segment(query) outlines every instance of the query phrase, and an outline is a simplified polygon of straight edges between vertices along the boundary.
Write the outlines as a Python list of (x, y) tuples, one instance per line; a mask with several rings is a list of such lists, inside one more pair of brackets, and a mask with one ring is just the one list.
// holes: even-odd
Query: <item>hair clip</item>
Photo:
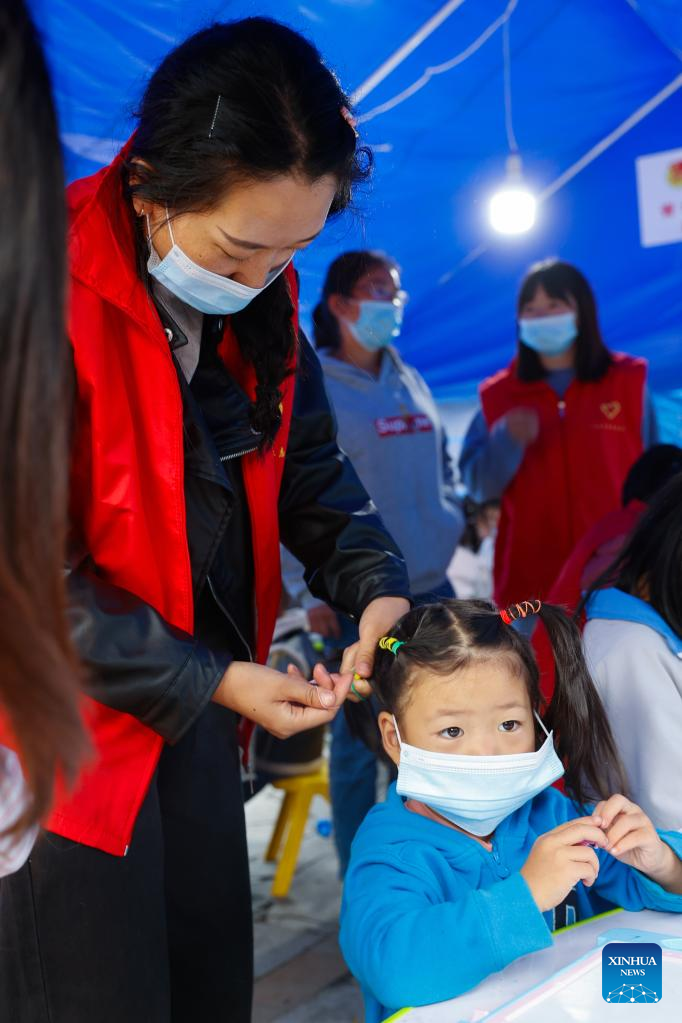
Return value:
[(402, 641), (400, 641), (393, 637), (386, 636), (379, 639), (379, 647), (390, 652), (396, 657), (399, 648), (406, 644)]
[(211, 124), (208, 135), (208, 137), (210, 140), (213, 136), (214, 131), (221, 101), (222, 101), (222, 96), (223, 95), (219, 94), (217, 100)]
[(513, 621), (520, 619), (524, 619), (529, 615), (534, 614), (538, 614), (542, 606), (540, 599), (535, 601), (526, 601), (512, 605), (505, 609), (499, 611), (500, 616), (505, 624), (511, 625)]
[(343, 118), (352, 129), (356, 138), (360, 137), (357, 128), (357, 120), (346, 106), (342, 106), (340, 109), (340, 113)]

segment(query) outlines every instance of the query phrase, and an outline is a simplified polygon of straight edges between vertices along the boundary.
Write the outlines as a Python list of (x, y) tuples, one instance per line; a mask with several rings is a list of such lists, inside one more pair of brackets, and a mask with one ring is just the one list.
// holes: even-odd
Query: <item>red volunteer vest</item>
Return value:
[[(133, 224), (122, 196), (120, 154), (108, 168), (69, 187), (71, 284), (69, 322), (77, 379), (76, 418), (73, 458), (72, 518), (102, 577), (142, 598), (171, 624), (189, 633), (193, 632), (193, 596), (185, 517), (182, 412), (181, 396), (168, 342), (152, 302), (136, 272)], [(60, 835), (113, 854), (124, 855), (162, 749), (164, 740), (136, 719), (88, 698), (84, 707), (94, 752), (71, 794), (59, 798), (45, 827)], [(292, 410), (295, 376), (289, 376), (283, 385), (283, 418), (274, 447), (262, 457), (254, 453), (243, 458), (243, 473), (252, 526), (257, 630), (256, 658), (265, 663), (278, 609), (281, 585), (277, 507)], [(220, 351), (231, 373), (251, 398), (255, 396), (255, 372), (244, 361), (228, 325)], [(285, 274), (297, 308), (296, 279), (291, 265)]]
[(572, 381), (562, 401), (545, 381), (522, 383), (516, 376), (514, 364), (486, 381), (481, 388), (482, 409), (489, 428), (514, 407), (530, 407), (537, 411), (540, 421), (539, 438), (526, 449), (521, 466), (502, 496), (502, 508), (495, 553), (495, 599), (500, 606), (531, 598), (545, 599), (566, 558), (582, 535), (602, 517), (620, 506), (622, 484), (630, 467), (642, 451), (642, 421), (646, 362), (616, 353), (613, 364), (601, 380), (590, 382)]

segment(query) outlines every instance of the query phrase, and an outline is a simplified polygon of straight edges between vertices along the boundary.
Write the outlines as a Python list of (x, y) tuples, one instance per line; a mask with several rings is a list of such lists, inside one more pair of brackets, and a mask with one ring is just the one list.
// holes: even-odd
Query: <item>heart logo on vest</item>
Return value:
[(614, 420), (619, 414), (622, 408), (621, 403), (617, 401), (613, 401), (609, 402), (605, 402), (600, 405), (600, 410), (608, 420)]

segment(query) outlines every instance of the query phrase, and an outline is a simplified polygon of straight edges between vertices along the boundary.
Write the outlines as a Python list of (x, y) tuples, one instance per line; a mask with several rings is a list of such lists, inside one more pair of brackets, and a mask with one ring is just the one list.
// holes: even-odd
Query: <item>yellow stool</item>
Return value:
[(314, 773), (283, 778), (272, 783), (275, 788), (282, 790), (285, 794), (279, 813), (265, 856), (267, 862), (276, 861), (285, 832), (286, 836), (283, 853), (276, 869), (271, 891), (273, 896), (282, 898), (287, 896), (296, 866), (311, 801), (314, 795), (321, 795), (329, 802), (329, 781), (327, 764), (325, 763)]

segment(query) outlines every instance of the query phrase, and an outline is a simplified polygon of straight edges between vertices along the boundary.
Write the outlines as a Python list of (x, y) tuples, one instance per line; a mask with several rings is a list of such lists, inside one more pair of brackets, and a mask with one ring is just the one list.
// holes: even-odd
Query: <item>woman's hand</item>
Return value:
[(327, 638), (338, 638), (342, 635), (338, 617), (334, 610), (321, 602), (307, 609), (307, 614), (309, 626), (311, 631)]
[(331, 674), (321, 665), (316, 666), (314, 673), (314, 684), (304, 680), (295, 672), (284, 674), (268, 667), (248, 662), (234, 661), (226, 671), (213, 697), (214, 701), (233, 710), (260, 725), (277, 738), (285, 739), (299, 732), (330, 722), (342, 705), (347, 695), (352, 677), (350, 673), (345, 675)]
[(567, 822), (538, 837), (534, 843), (530, 853), (520, 872), (527, 884), (540, 911), (544, 912), (552, 909), (562, 901), (575, 884), (581, 881), (589, 887), (595, 882), (599, 871), (599, 861), (591, 846), (605, 846), (606, 838), (601, 828), (596, 823), (594, 817), (584, 817)]
[(535, 441), (539, 434), (539, 418), (537, 413), (533, 408), (519, 407), (511, 410), (505, 415), (505, 422), (507, 430), (511, 437), (524, 447)]
[(597, 804), (593, 812), (593, 818), (600, 823), (607, 839), (606, 850), (618, 860), (641, 871), (669, 891), (682, 895), (682, 863), (670, 846), (661, 840), (652, 822), (641, 808), (622, 795), (617, 794)]
[[(354, 681), (354, 687), (363, 699), (370, 696), (372, 691), (370, 683), (366, 680), (370, 678), (373, 670), (375, 653), (379, 639), (388, 634), (397, 621), (410, 610), (410, 604), (407, 599), (399, 597), (380, 597), (371, 602), (366, 608), (359, 622), (359, 640), (344, 651), (341, 667), (342, 673), (353, 672), (361, 678)], [(358, 697), (350, 693), (349, 699), (358, 703)]]

